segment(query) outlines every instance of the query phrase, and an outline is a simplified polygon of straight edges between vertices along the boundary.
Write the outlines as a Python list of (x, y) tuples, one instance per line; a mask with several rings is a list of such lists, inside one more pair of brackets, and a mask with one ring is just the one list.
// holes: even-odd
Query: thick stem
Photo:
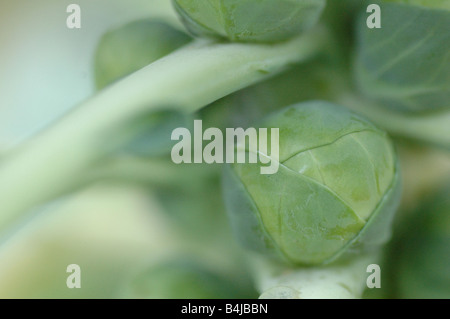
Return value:
[(421, 141), (450, 150), (450, 111), (445, 111), (427, 114), (418, 114), (397, 112), (379, 105), (375, 102), (364, 98), (353, 93), (343, 93), (337, 99), (339, 103), (365, 116), (393, 135), (409, 138)]
[(280, 266), (267, 263), (266, 261), (258, 261), (254, 268), (257, 270), (257, 280), (261, 294), (260, 299), (352, 299), (361, 298), (366, 285), (367, 278), (369, 274), (366, 272), (367, 266), (376, 262), (378, 258), (372, 255), (361, 255), (351, 260), (337, 264), (313, 267), (291, 268), (284, 268)]
[(287, 65), (307, 58), (318, 50), (326, 40), (322, 29), (316, 29), (294, 40), (280, 44), (268, 45), (225, 43), (215, 43), (198, 41), (163, 58), (109, 87), (82, 104), (54, 125), (22, 145), (19, 149), (2, 160), (0, 171), (0, 232), (15, 223), (19, 217), (30, 209), (72, 189), (77, 183), (84, 179), (83, 171), (107, 153), (111, 148), (124, 141), (124, 132), (133, 120), (151, 111), (170, 107), (191, 113), (220, 98), (281, 71)]

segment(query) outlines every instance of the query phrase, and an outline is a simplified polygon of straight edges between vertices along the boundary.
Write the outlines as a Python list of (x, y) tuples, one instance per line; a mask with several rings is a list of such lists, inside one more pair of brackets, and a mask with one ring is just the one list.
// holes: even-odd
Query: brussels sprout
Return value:
[(174, 6), (187, 28), (194, 34), (221, 37), (234, 41), (251, 42), (276, 42), (286, 40), (311, 27), (318, 19), (325, 4), (325, 0), (208, 0), (204, 1), (192, 0), (173, 0)]
[(382, 7), (382, 29), (368, 29), (365, 22), (366, 16), (362, 15), (358, 24), (356, 72), (356, 82), (362, 92), (367, 96), (382, 102), (388, 107), (399, 110), (415, 112), (433, 111), (449, 109), (450, 105), (450, 44), (450, 12), (446, 10), (432, 9), (426, 7), (392, 3), (384, 3)]
[(279, 171), (272, 175), (261, 175), (259, 164), (233, 164), (227, 167), (224, 191), (231, 222), (237, 237), (246, 247), (294, 264), (321, 264), (331, 262), (346, 251), (358, 252), (376, 249), (390, 238), (390, 225), (399, 200), (399, 171), (395, 152), (387, 135), (368, 121), (345, 109), (327, 102), (313, 101), (291, 106), (269, 117), (261, 123), (261, 127), (279, 128)]
[(95, 56), (95, 82), (98, 90), (125, 76), (134, 72), (188, 43), (191, 39), (188, 35), (163, 22), (153, 19), (144, 19), (135, 21), (108, 32), (102, 37), (97, 48)]
[(158, 264), (151, 267), (137, 276), (129, 285), (124, 297), (136, 299), (238, 299), (255, 297), (255, 291), (250, 287), (243, 288), (228, 279), (214, 273), (207, 269), (202, 265), (198, 263), (183, 259), (179, 259)]

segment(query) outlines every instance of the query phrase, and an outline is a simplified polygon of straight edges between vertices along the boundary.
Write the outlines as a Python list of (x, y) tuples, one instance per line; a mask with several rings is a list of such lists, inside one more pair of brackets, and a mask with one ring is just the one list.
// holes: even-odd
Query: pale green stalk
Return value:
[(367, 279), (370, 274), (366, 272), (368, 266), (379, 259), (373, 255), (361, 255), (351, 260), (332, 265), (298, 268), (284, 268), (278, 265), (274, 265), (262, 260), (256, 261), (254, 268), (256, 271), (256, 281), (258, 284), (258, 289), (261, 293), (260, 299), (360, 299), (367, 285)]
[(89, 167), (101, 161), (108, 151), (117, 147), (131, 137), (133, 128), (131, 123), (151, 111), (170, 107), (188, 112), (193, 112), (226, 95), (273, 75), (290, 64), (307, 58), (317, 51), (324, 43), (324, 30), (316, 29), (294, 40), (280, 44), (268, 45), (205, 42), (200, 40), (165, 57), (107, 88), (83, 103), (62, 119), (3, 158), (0, 167), (0, 232), (14, 224), (25, 213), (37, 205), (44, 203), (70, 190), (86, 178), (82, 173)]
[(343, 92), (337, 99), (339, 103), (363, 115), (389, 132), (394, 135), (404, 137), (411, 138), (450, 150), (450, 111), (433, 112), (422, 114), (418, 114), (394, 111), (382, 106), (375, 102), (359, 96), (354, 93), (347, 93)]

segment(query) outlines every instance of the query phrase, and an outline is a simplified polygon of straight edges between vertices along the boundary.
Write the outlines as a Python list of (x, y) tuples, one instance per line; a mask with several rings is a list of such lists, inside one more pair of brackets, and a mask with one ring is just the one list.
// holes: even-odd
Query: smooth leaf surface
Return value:
[(444, 110), (450, 108), (450, 12), (446, 10), (431, 9), (423, 7), (400, 4), (382, 4), (382, 29), (369, 29), (366, 25), (366, 15), (361, 15), (357, 28), (357, 55), (355, 68), (356, 82), (362, 92), (368, 96), (382, 102), (388, 107), (400, 110), (418, 112)]

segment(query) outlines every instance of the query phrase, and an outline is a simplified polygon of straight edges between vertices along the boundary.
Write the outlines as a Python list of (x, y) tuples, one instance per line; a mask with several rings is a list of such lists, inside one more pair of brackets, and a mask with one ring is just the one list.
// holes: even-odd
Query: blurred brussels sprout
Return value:
[(232, 226), (237, 237), (247, 247), (278, 259), (299, 265), (324, 264), (334, 260), (345, 252), (359, 252), (377, 249), (390, 238), (390, 225), (399, 201), (399, 171), (395, 152), (387, 135), (365, 119), (336, 105), (319, 101), (313, 101), (290, 106), (270, 116), (261, 123), (260, 127), (279, 128), (279, 171), (271, 175), (260, 175), (260, 164), (232, 164), (226, 168), (224, 192)]
[[(356, 82), (363, 93), (367, 96), (382, 102), (388, 107), (399, 110), (416, 112), (446, 110), (450, 108), (450, 42), (450, 12), (446, 10), (429, 8), (404, 4), (386, 3), (382, 5), (382, 29), (369, 29), (366, 25), (366, 15), (362, 15), (358, 23), (356, 71)], [(425, 1), (419, 2), (425, 4)]]
[(153, 19), (144, 19), (135, 21), (108, 32), (102, 37), (96, 51), (94, 68), (95, 76), (95, 82), (98, 89), (101, 89), (119, 79), (130, 74), (168, 54), (191, 41), (191, 38), (186, 34), (161, 21)]
[(124, 297), (136, 299), (238, 299), (255, 298), (256, 294), (252, 287), (247, 287), (243, 288), (239, 285), (235, 285), (229, 278), (226, 278), (212, 272), (200, 264), (189, 260), (177, 259), (177, 260), (161, 263), (149, 268), (137, 276), (130, 284), (126, 292)]
[[(223, 227), (227, 222), (223, 203), (221, 195), (220, 182), (220, 170), (213, 167), (206, 167), (206, 165), (201, 165), (196, 170), (202, 170), (202, 176), (194, 173), (190, 175), (189, 181), (180, 177), (180, 183), (175, 183), (170, 187), (158, 187), (153, 190), (165, 211), (170, 218), (177, 230), (179, 232), (186, 236), (198, 238), (201, 240), (213, 236), (214, 240), (221, 239), (226, 235), (229, 235), (229, 227)], [(196, 167), (185, 168), (187, 174), (191, 171), (195, 172)]]
[(408, 299), (450, 299), (450, 255), (449, 251), (450, 243), (450, 184), (447, 185), (427, 199), (422, 206), (413, 214), (409, 220), (405, 220), (402, 228), (397, 234), (387, 259), (387, 267), (389, 267), (390, 279), (389, 285), (395, 298)]
[(174, 5), (184, 24), (193, 34), (220, 37), (233, 41), (252, 42), (276, 42), (286, 40), (309, 28), (316, 23), (325, 4), (325, 0), (207, 0), (203, 1), (193, 0), (173, 0)]

